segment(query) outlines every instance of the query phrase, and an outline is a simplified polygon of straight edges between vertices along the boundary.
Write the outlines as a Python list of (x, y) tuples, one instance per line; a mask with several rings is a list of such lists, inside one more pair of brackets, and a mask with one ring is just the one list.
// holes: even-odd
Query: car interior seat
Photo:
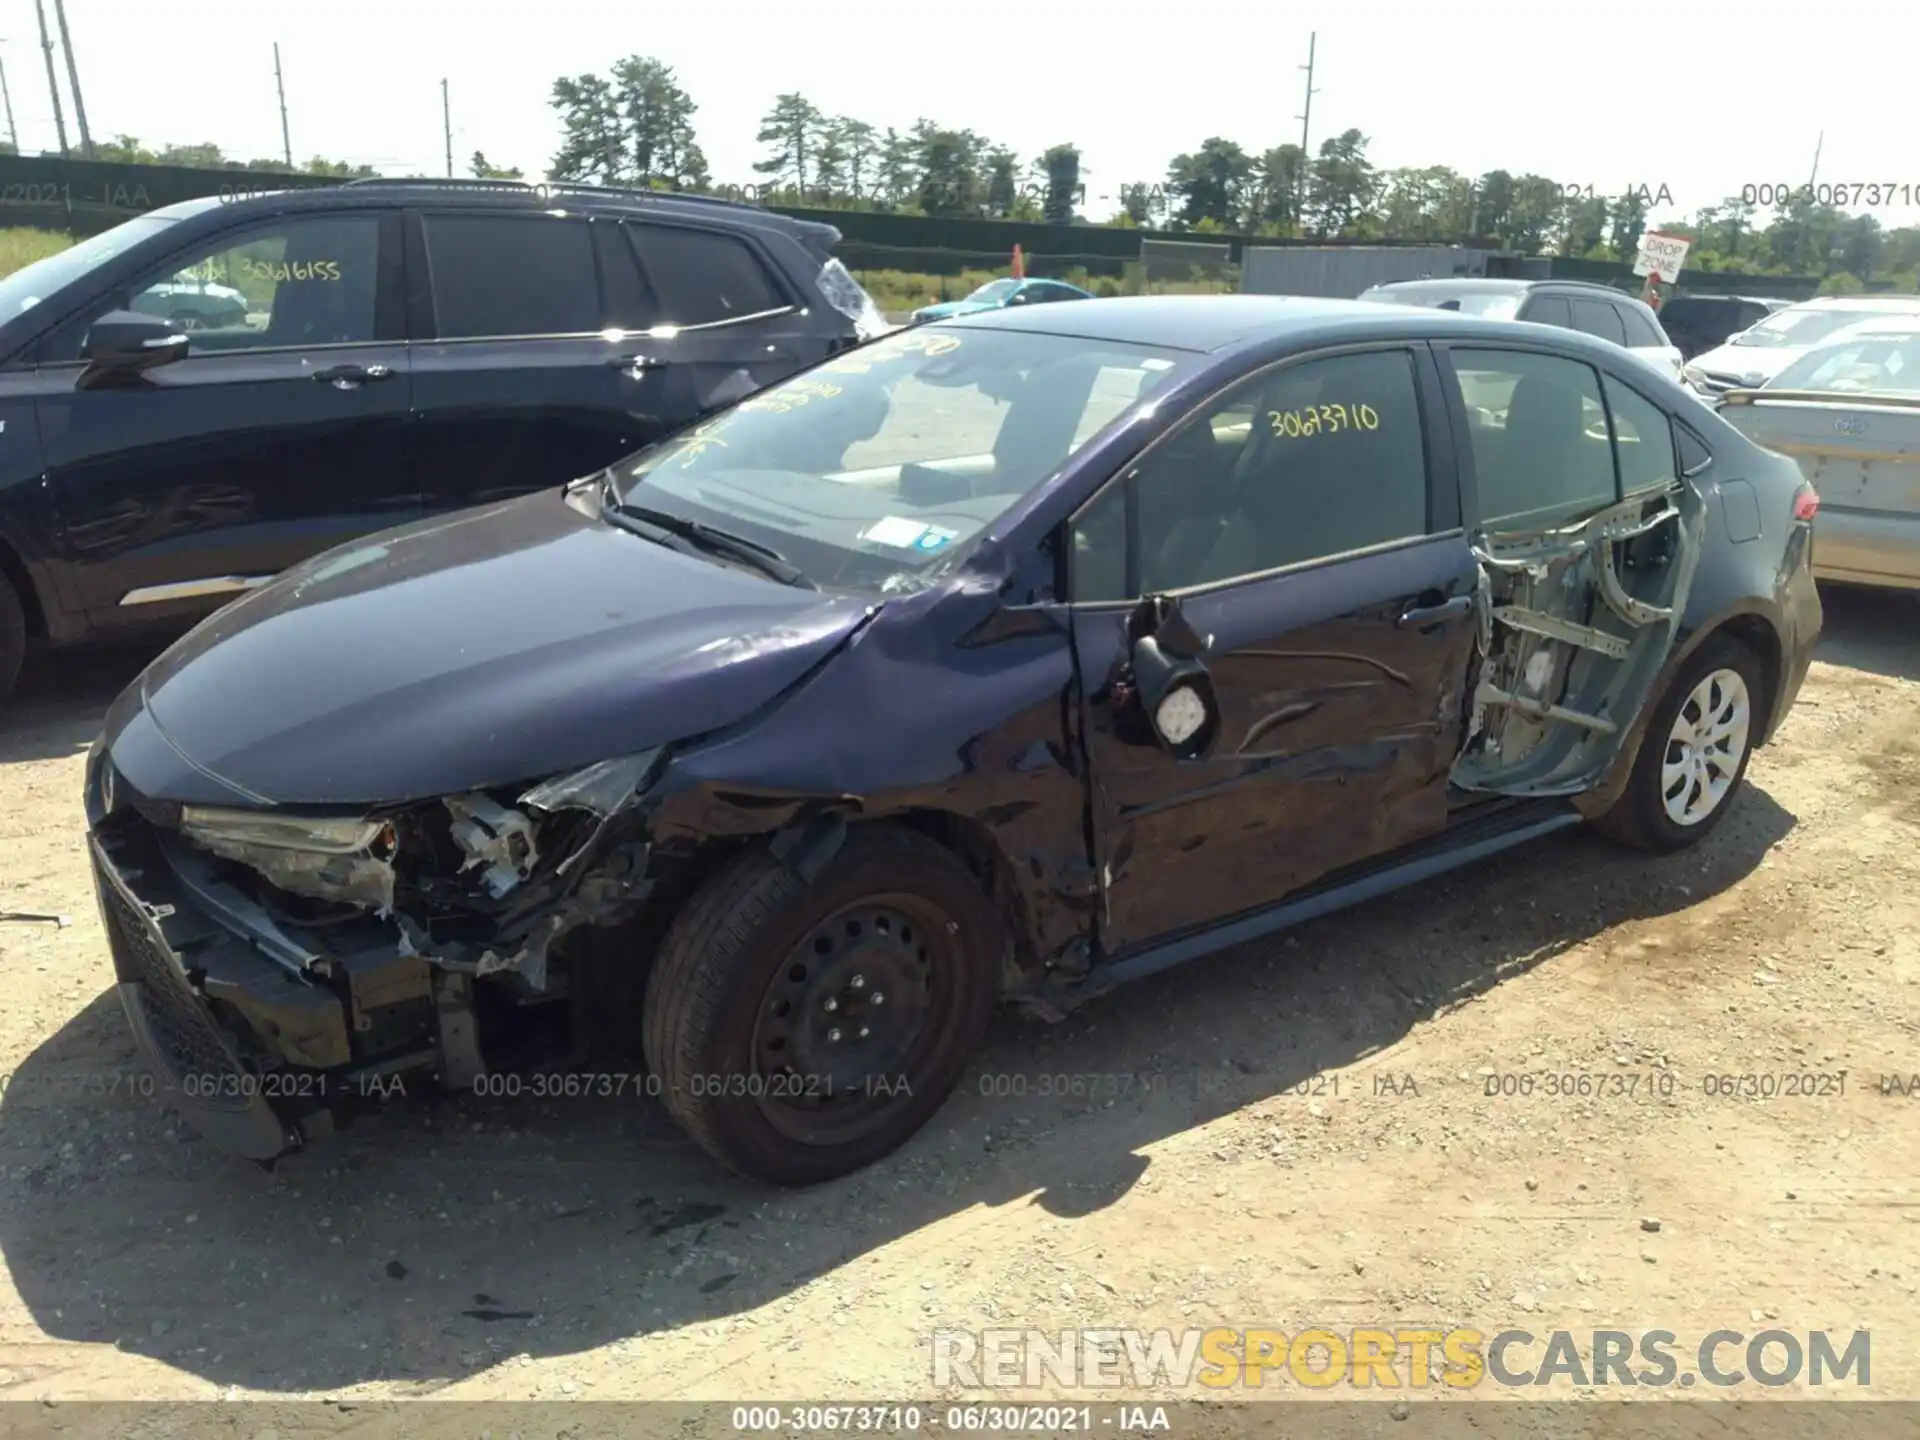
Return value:
[(1577, 494), (1576, 476), (1585, 423), (1582, 395), (1545, 374), (1527, 373), (1518, 380), (1509, 400), (1503, 429), (1476, 433), (1476, 466), (1480, 515), (1485, 520), (1494, 521), (1540, 509), (1543, 497)]
[(902, 470), (900, 497), (914, 507), (935, 506), (987, 495), (1014, 496), (1025, 493), (1056, 468), (1067, 453), (1083, 415), (1100, 366), (1091, 359), (1076, 357), (1033, 368), (1023, 379), (1007, 405), (991, 450), (994, 463), (991, 473), (975, 476), (915, 465)]
[(1309, 376), (1283, 373), (1258, 410), (1249, 441), (1234, 467), (1229, 515), (1213, 547), (1197, 564), (1201, 581), (1254, 573), (1342, 553), (1385, 539), (1425, 533), (1426, 503), (1419, 420), (1408, 390), (1401, 399), (1375, 395), (1379, 426), (1374, 429), (1324, 424), (1312, 434), (1275, 433), (1273, 416), (1304, 412), (1326, 401), (1351, 402), (1356, 396), (1326, 373)]

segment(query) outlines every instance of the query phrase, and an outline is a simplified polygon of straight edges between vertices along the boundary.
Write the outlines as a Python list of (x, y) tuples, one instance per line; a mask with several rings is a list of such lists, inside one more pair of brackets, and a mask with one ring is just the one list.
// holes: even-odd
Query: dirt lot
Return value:
[[(6, 909), (70, 914), (72, 924), (0, 923), (0, 1069), (12, 1073), (0, 1112), (0, 1395), (18, 1398), (383, 1397), (894, 1398), (932, 1394), (928, 1334), (935, 1326), (1397, 1326), (1670, 1329), (1687, 1345), (1714, 1330), (1872, 1330), (1872, 1396), (1920, 1396), (1920, 1110), (1906, 1092), (1920, 1065), (1920, 603), (1904, 597), (1830, 594), (1828, 638), (1797, 708), (1717, 836), (1678, 862), (1651, 863), (1581, 834), (1144, 983), (1053, 1028), (1007, 1019), (962, 1092), (907, 1151), (857, 1178), (799, 1195), (774, 1195), (718, 1174), (649, 1103), (409, 1100), (268, 1172), (221, 1159), (142, 1097), (83, 860), (79, 793), (84, 745), (138, 656), (41, 665), (0, 729), (0, 898)], [(1846, 1075), (1809, 1096), (1717, 1094), (1711, 1076)], [(1619, 1075), (1606, 1096), (1547, 1094), (1557, 1074)], [(1532, 1095), (1489, 1099), (1488, 1085), (1524, 1071), (1537, 1075)]]

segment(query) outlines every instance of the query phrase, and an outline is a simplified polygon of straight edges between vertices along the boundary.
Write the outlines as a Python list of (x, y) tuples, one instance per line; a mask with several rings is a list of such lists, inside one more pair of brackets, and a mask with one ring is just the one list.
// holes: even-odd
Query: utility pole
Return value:
[(41, 38), (61, 156), (66, 157), (70, 154), (53, 53), (53, 43), (48, 31), (43, 0), (35, 0)]
[(283, 140), (283, 154), (286, 165), (291, 169), (293, 164), (279, 45), (275, 41), (273, 47), (275, 75)]
[(1817, 178), (1820, 160), (1824, 139), (1824, 130), (1819, 133), (1817, 141), (1809, 183), (1809, 189), (1812, 189)]
[(18, 135), (10, 100), (10, 91), (7, 85), (3, 59), (0, 59), (0, 99), (4, 99), (5, 113), (10, 139), (16, 156), (20, 153)]
[(86, 117), (73, 49), (71, 43), (64, 7), (64, 0), (54, 0), (55, 12), (66, 63), (82, 149), (83, 156), (91, 160), (95, 154)]
[(1305, 71), (1306, 76), (1303, 112), (1298, 118), (1302, 121), (1301, 158), (1297, 207), (1300, 211), (1297, 220), (1300, 225), (1304, 226), (1304, 209), (1311, 158), (1311, 152), (1309, 147), (1311, 100), (1317, 92), (1313, 84), (1317, 32), (1310, 32), (1309, 59), (1306, 65), (1299, 68)]
[(443, 106), (443, 125), (445, 144), (446, 176), (451, 179), (454, 175), (448, 80), (444, 77), (441, 82)]

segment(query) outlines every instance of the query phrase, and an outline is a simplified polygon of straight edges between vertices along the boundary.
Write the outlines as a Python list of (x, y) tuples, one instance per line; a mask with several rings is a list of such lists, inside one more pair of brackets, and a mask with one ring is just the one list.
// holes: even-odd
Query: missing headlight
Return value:
[(391, 821), (358, 817), (321, 817), (190, 807), (182, 809), (180, 825), (182, 836), (215, 855), (250, 867), (271, 884), (294, 895), (366, 907), (386, 916), (393, 908), (395, 877), (392, 861), (398, 849), (398, 837)]

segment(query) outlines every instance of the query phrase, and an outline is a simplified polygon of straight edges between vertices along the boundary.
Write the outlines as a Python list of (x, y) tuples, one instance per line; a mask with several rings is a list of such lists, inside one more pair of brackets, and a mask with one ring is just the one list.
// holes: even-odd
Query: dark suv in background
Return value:
[(1686, 361), (1726, 343), (1731, 336), (1745, 330), (1791, 303), (1787, 300), (1727, 295), (1685, 295), (1668, 299), (1659, 312), (1663, 327)]
[[(831, 254), (840, 232), (737, 203), (676, 195), (502, 182), (373, 181), (249, 198), (185, 202), (145, 215), (0, 279), (0, 574), (0, 695), (12, 687), (28, 640), (65, 644), (148, 629), (177, 629), (300, 560), (372, 530), (561, 484), (605, 466), (680, 425), (887, 329), (869, 297)], [(238, 295), (239, 303), (174, 314), (182, 296)]]

